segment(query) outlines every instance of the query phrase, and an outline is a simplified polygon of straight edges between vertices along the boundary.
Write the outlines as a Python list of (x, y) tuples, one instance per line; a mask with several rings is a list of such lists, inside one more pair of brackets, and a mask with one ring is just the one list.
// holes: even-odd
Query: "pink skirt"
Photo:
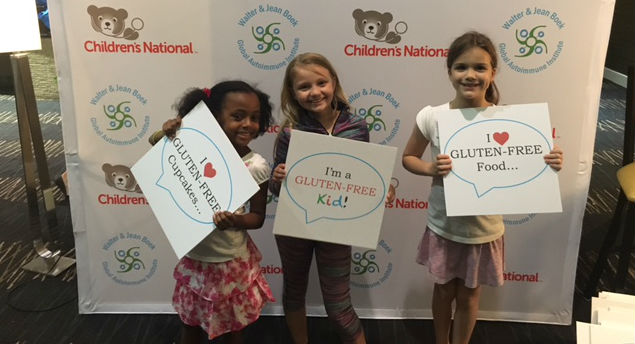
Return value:
[(428, 266), (429, 271), (437, 284), (445, 284), (456, 278), (462, 279), (466, 287), (475, 288), (480, 285), (499, 286), (503, 285), (504, 261), (504, 241), (502, 236), (494, 241), (482, 244), (464, 244), (446, 239), (438, 235), (427, 227), (418, 248), (417, 263)]
[(249, 237), (247, 244), (250, 257), (244, 258), (236, 258), (230, 261), (219, 263), (209, 263), (196, 260), (185, 257), (181, 259), (175, 268), (173, 276), (177, 280), (173, 296), (173, 305), (184, 324), (192, 326), (199, 326), (207, 332), (210, 340), (228, 332), (239, 331), (259, 318), (262, 309), (266, 303), (275, 301), (269, 286), (261, 271), (259, 263), (263, 256)]

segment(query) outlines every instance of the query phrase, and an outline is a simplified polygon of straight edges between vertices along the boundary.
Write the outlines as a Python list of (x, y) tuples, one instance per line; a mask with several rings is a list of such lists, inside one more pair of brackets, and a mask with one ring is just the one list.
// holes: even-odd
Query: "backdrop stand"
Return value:
[[(36, 238), (33, 243), (37, 256), (21, 268), (35, 272), (55, 276), (74, 264), (75, 260), (71, 258), (59, 256), (60, 250), (50, 250), (47, 246), (46, 241), (52, 241), (51, 230), (57, 226), (55, 203), (48, 168), (33, 86), (27, 53), (12, 53), (10, 57), (15, 87), (15, 99), (25, 180), (27, 201), (29, 212), (29, 224), (30, 230)], [(40, 188), (42, 192), (47, 223), (46, 227), (41, 226), (40, 215), (39, 211), (35, 173), (36, 167), (39, 178)]]

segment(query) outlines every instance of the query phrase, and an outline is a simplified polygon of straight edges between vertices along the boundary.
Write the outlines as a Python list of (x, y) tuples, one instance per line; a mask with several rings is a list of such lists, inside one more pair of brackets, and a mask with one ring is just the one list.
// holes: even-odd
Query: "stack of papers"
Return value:
[(597, 298), (592, 297), (591, 318), (591, 323), (576, 322), (577, 344), (635, 344), (635, 296), (623, 294), (606, 292), (600, 292)]

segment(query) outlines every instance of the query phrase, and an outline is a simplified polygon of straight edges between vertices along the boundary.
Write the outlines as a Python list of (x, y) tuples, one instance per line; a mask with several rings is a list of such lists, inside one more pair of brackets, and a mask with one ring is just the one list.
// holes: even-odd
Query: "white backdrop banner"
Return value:
[[(563, 213), (506, 215), (505, 285), (500, 288), (484, 288), (479, 316), (484, 319), (570, 324), (579, 239), (591, 171), (593, 147), (603, 69), (615, 1), (552, 2), (547, 0), (529, 1), (447, 2), (375, 1), (250, 1), (190, 0), (187, 10), (177, 2), (50, 0), (50, 5), (55, 57), (58, 70), (77, 257), (79, 305), (80, 313), (129, 312), (174, 312), (170, 303), (173, 285), (172, 271), (177, 260), (129, 169), (150, 147), (146, 138), (176, 113), (170, 108), (188, 87), (207, 87), (225, 79), (245, 79), (270, 94), (277, 109), (284, 68), (298, 53), (313, 51), (324, 54), (333, 62), (355, 113), (367, 119), (372, 142), (397, 147), (399, 156), (414, 125), (415, 114), (424, 106), (442, 104), (454, 96), (445, 65), (445, 56), (451, 40), (468, 30), (478, 30), (490, 36), (499, 50), (497, 82), (502, 94), (502, 104), (549, 103), (553, 141), (565, 150), (565, 166), (559, 174)], [(352, 275), (353, 303), (361, 317), (386, 318), (431, 318), (432, 281), (426, 268), (415, 263), (417, 245), (425, 228), (430, 179), (409, 174), (397, 161), (393, 175), (398, 198), (386, 209), (377, 249), (353, 248)], [(250, 233), (263, 253), (262, 270), (281, 301), (282, 270), (272, 233), (277, 197), (269, 196), (265, 226)], [(253, 141), (252, 148), (270, 160), (279, 125), (272, 125), (265, 135)], [(312, 274), (307, 302), (309, 314), (324, 315), (316, 274)], [(385, 29), (370, 36), (360, 29), (363, 21), (382, 20)], [(267, 305), (263, 314), (282, 314), (281, 303)]]

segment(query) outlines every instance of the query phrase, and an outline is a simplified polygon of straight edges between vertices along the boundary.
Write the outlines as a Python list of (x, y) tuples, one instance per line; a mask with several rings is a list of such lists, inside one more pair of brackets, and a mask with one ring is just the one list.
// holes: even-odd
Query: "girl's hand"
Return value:
[(452, 161), (449, 155), (442, 154), (438, 154), (436, 158), (435, 169), (436, 167), (435, 175), (443, 177), (449, 174), (452, 169)]
[(555, 144), (554, 145), (554, 146), (550, 153), (544, 156), (544, 160), (546, 164), (547, 164), (556, 171), (560, 171), (562, 167), (563, 161), (563, 152), (560, 147)]
[(176, 136), (176, 131), (180, 128), (181, 124), (181, 118), (177, 117), (178, 118), (170, 119), (163, 123), (162, 127), (162, 131), (165, 133), (168, 138), (172, 139)]
[(275, 182), (281, 183), (284, 179), (286, 176), (286, 166), (283, 162), (275, 167), (273, 171), (272, 178)]
[(214, 214), (213, 219), (217, 229), (223, 230), (236, 227), (236, 215), (230, 212), (226, 211), (221, 211)]

